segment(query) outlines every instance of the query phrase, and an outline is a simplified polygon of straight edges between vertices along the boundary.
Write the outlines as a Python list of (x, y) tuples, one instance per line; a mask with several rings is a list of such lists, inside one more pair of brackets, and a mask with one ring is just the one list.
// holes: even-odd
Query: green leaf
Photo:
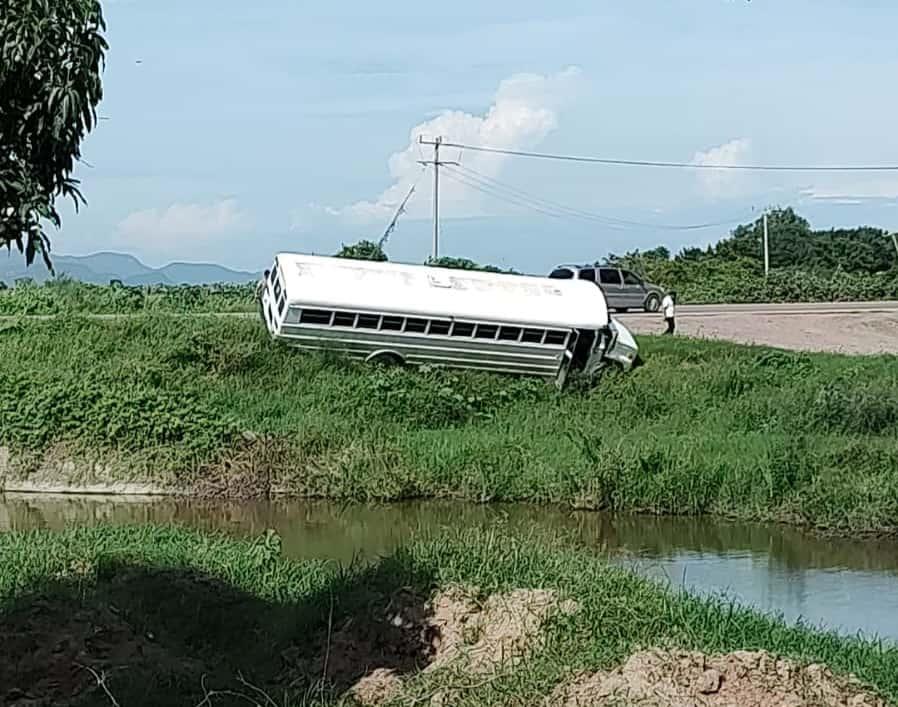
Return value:
[(71, 197), (77, 208), (83, 197), (71, 175), (83, 139), (96, 125), (96, 107), (102, 98), (102, 73), (108, 44), (102, 35), (106, 27), (99, 0), (6, 0), (0, 13), (0, 184), (0, 246), (16, 244), (30, 266), (39, 250), (49, 263), (49, 241), (41, 226), (46, 219), (58, 227), (61, 223), (54, 205), (58, 196)]

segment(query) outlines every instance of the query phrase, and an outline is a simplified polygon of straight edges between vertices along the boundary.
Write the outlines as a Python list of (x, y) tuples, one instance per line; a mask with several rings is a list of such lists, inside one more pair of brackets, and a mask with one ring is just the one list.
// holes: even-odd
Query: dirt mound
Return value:
[(487, 674), (505, 666), (517, 664), (540, 641), (540, 628), (553, 613), (574, 611), (577, 607), (572, 602), (561, 602), (553, 592), (538, 590), (519, 590), (490, 596), (481, 602), (475, 590), (452, 587), (424, 601), (407, 591), (393, 597), (386, 608), (361, 631), (356, 619), (348, 622), (332, 633), (322, 656), (320, 649), (313, 666), (306, 665), (301, 672), (321, 675), (332, 687), (344, 690), (362, 705), (378, 705), (396, 698), (403, 691), (403, 677), (448, 668), (467, 674)]
[(0, 705), (52, 705), (67, 704), (79, 695), (97, 688), (97, 681), (88, 666), (100, 673), (107, 668), (140, 663), (162, 667), (171, 663), (171, 658), (148, 636), (141, 635), (111, 608), (87, 608), (74, 611), (59, 602), (38, 601), (12, 615), (5, 616), (0, 624)]
[(738, 652), (722, 656), (710, 656), (695, 652), (670, 652), (655, 650), (635, 653), (617, 670), (581, 676), (557, 689), (547, 703), (552, 707), (590, 707), (604, 705), (637, 704), (643, 707), (694, 707), (704, 705), (712, 707), (885, 707), (886, 703), (863, 688), (856, 679), (835, 677), (825, 666), (815, 664), (803, 666), (789, 660), (779, 659), (765, 652)]
[(429, 664), (433, 656), (432, 641), (426, 618), (427, 600), (411, 591), (401, 590), (390, 597), (354, 613), (317, 638), (312, 644), (295, 646), (283, 655), (287, 668), (280, 680), (292, 688), (307, 689), (316, 685), (310, 679), (317, 680), (336, 692), (350, 691), (360, 702), (376, 704), (380, 693), (393, 692), (384, 686), (391, 678), (419, 671)]
[(572, 613), (577, 607), (571, 602), (560, 602), (555, 592), (543, 590), (515, 590), (508, 593), (491, 595), (480, 607), (464, 590), (455, 588), (439, 594), (432, 601), (433, 611), (429, 623), (436, 631), (435, 656), (427, 670), (437, 669), (457, 660), (469, 671), (476, 673), (490, 672), (503, 665), (516, 665), (539, 642), (541, 625), (555, 612)]
[(381, 668), (376, 670), (357, 681), (349, 690), (349, 694), (361, 705), (379, 705), (391, 701), (401, 693), (403, 686), (402, 680), (393, 670)]

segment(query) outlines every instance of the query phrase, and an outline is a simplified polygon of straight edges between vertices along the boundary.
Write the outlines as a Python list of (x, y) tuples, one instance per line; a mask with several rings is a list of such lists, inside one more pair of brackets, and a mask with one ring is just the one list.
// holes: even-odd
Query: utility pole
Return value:
[(891, 238), (896, 251), (896, 255), (898, 255), (898, 237), (895, 232), (891, 232)]
[(433, 161), (420, 160), (419, 163), (425, 165), (432, 165), (434, 169), (433, 204), (433, 234), (432, 259), (435, 260), (439, 257), (439, 168), (443, 165), (458, 165), (458, 162), (446, 161), (439, 160), (439, 149), (442, 142), (442, 136), (438, 137), (434, 140), (425, 140), (423, 136), (419, 136), (419, 143), (423, 145), (428, 145), (433, 146), (434, 152)]
[(443, 138), (438, 136), (433, 146), (434, 150), (434, 157), (433, 161), (434, 171), (433, 204), (433, 237), (432, 256), (435, 261), (438, 258), (439, 246), (439, 169), (440, 165), (439, 158), (439, 148)]
[(763, 240), (764, 262), (764, 267), (765, 279), (769, 274), (769, 252), (768, 229), (768, 213), (766, 209), (763, 214)]

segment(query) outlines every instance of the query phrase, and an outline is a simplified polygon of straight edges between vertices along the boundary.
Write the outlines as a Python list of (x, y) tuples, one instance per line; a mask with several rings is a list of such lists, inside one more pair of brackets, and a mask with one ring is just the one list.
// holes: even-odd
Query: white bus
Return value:
[(551, 280), (547, 278), (285, 253), (279, 253), (260, 285), (259, 302), (263, 321), (274, 338), (301, 349), (334, 351), (370, 361), (418, 365), (423, 364), (540, 376), (553, 379), (560, 388), (572, 368), (591, 375), (610, 361), (630, 370), (639, 351), (631, 334), (621, 323), (610, 318), (605, 296), (594, 284), (579, 280)]

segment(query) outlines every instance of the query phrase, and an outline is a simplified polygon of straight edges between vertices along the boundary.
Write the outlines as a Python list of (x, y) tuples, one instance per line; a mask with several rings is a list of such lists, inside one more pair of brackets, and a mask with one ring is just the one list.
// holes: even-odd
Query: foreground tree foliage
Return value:
[(80, 143), (96, 124), (96, 107), (102, 98), (101, 75), (108, 46), (103, 36), (105, 25), (99, 0), (0, 0), (0, 244), (8, 248), (15, 244), (30, 265), (40, 252), (49, 268), (49, 241), (44, 228), (46, 220), (58, 227), (62, 224), (56, 206), (57, 197), (71, 197), (76, 208), (85, 200), (72, 173), (75, 162), (80, 160)]

